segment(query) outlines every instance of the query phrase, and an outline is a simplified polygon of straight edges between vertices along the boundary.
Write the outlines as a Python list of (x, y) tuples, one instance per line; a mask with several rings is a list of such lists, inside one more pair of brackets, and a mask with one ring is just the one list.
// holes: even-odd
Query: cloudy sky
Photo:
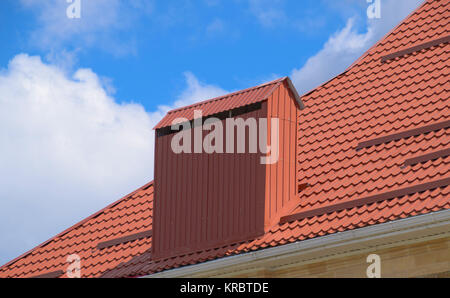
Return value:
[(169, 109), (262, 83), (286, 75), (291, 77), (300, 93), (306, 92), (341, 72), (400, 21), (421, 4), (422, 0), (381, 0), (381, 19), (367, 18), (367, 0), (172, 0), (81, 0), (81, 19), (68, 19), (66, 12), (69, 5), (66, 0), (0, 0), (0, 264), (5, 263), (151, 180), (153, 176), (153, 127)]

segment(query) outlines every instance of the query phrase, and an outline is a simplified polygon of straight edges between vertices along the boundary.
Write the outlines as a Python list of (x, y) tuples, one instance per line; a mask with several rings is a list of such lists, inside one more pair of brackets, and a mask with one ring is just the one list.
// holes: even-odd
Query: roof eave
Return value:
[(355, 253), (373, 250), (382, 247), (390, 247), (409, 242), (420, 242), (431, 237), (437, 238), (449, 236), (450, 232), (450, 209), (441, 211), (407, 218), (334, 234), (275, 247), (218, 259), (202, 263), (164, 271), (146, 276), (143, 278), (166, 278), (189, 277), (213, 277), (217, 275), (225, 275), (229, 272), (236, 272), (248, 270), (262, 269), (275, 264), (283, 264), (283, 260), (290, 263), (296, 262), (300, 264), (312, 259), (316, 261), (333, 255), (333, 258), (341, 256), (351, 251)]

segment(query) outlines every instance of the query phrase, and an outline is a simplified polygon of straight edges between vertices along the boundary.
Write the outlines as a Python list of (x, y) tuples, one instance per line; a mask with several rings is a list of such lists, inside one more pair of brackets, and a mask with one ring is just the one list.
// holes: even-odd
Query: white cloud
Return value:
[(272, 27), (273, 25), (278, 24), (286, 20), (286, 15), (283, 9), (282, 10), (282, 5), (284, 1), (280, 0), (249, 0), (249, 8), (251, 13), (256, 17), (260, 24), (267, 27)]
[(225, 23), (221, 19), (217, 19), (216, 17), (216, 19), (206, 26), (206, 32), (209, 36), (213, 36), (220, 33), (224, 32), (225, 28)]
[(217, 97), (229, 92), (217, 86), (213, 85), (208, 85), (201, 82), (190, 72), (186, 72), (184, 74), (187, 84), (187, 88), (183, 92), (177, 99), (174, 105), (176, 108), (180, 107), (204, 100)]
[(314, 56), (309, 58), (302, 68), (298, 69), (294, 69), (291, 75), (293, 81), (300, 94), (310, 90), (322, 83), (335, 76), (341, 72), (360, 56), (373, 38), (373, 32), (370, 28), (367, 33), (359, 34), (354, 27), (354, 22), (351, 18), (342, 30), (330, 37), (320, 52)]
[(74, 50), (70, 51), (66, 49), (58, 50), (51, 50), (46, 54), (45, 59), (52, 64), (57, 66), (66, 72), (69, 72), (73, 70), (75, 66), (78, 62), (78, 59), (77, 54), (81, 51), (79, 48)]
[(186, 87), (179, 96), (178, 96), (173, 104), (169, 106), (167, 105), (162, 105), (158, 106), (158, 110), (150, 113), (150, 117), (153, 119), (162, 119), (169, 110), (173, 109), (178, 108), (209, 99), (211, 99), (231, 92), (227, 91), (217, 86), (203, 83), (199, 81), (197, 77), (191, 72), (187, 71), (184, 75), (186, 82)]
[(32, 11), (37, 15), (37, 29), (31, 32), (31, 42), (44, 50), (58, 50), (65, 47), (74, 45), (86, 47), (96, 46), (117, 55), (132, 54), (136, 52), (135, 42), (131, 39), (125, 41), (118, 39), (115, 35), (125, 29), (130, 28), (139, 16), (144, 15), (151, 14), (153, 10), (153, 1), (143, 0), (122, 1), (118, 0), (81, 0), (81, 18), (77, 19), (69, 19), (66, 14), (66, 10), (70, 4), (63, 0), (20, 0), (23, 7)]
[(219, 5), (221, 1), (219, 0), (204, 0), (204, 1), (207, 6), (211, 6), (211, 7)]
[(291, 76), (294, 83), (300, 94), (307, 92), (337, 75), (342, 72), (366, 51), (371, 46), (398, 24), (422, 2), (421, 0), (387, 0), (382, 2), (382, 14), (381, 19), (370, 20), (365, 32), (359, 33), (354, 18), (348, 20), (345, 27), (331, 36), (320, 51), (315, 55), (309, 58), (301, 68), (293, 70)]
[(175, 104), (149, 113), (140, 105), (131, 103), (120, 104), (106, 91), (101, 78), (89, 69), (79, 69), (70, 77), (65, 71), (56, 66), (43, 63), (40, 58), (21, 54), (10, 61), (8, 68), (0, 71), (0, 181), (0, 262), (5, 262), (108, 204), (151, 180), (153, 176), (154, 134), (152, 129), (168, 109), (225, 93), (222, 89), (201, 83), (192, 73), (186, 73), (187, 88), (177, 99)]

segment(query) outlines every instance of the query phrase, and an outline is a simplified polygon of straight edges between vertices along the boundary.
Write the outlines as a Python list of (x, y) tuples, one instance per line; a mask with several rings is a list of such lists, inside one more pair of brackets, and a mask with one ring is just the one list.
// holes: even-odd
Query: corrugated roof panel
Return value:
[(238, 108), (254, 103), (260, 102), (266, 100), (270, 93), (277, 86), (289, 78), (285, 77), (256, 87), (247, 89), (216, 98), (205, 101), (185, 107), (169, 111), (165, 117), (155, 126), (155, 129), (171, 126), (173, 121), (178, 118), (186, 118), (189, 120), (194, 120), (194, 110), (201, 110), (204, 118), (218, 113)]

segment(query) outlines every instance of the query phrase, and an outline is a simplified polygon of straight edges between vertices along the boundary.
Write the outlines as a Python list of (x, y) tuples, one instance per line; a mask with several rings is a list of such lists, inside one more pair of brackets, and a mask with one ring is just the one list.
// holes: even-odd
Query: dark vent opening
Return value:
[[(205, 117), (202, 118), (202, 126), (205, 121), (212, 118), (216, 118), (220, 120), (223, 120), (228, 118), (237, 117), (251, 112), (256, 111), (261, 109), (261, 102), (260, 102), (245, 106), (228, 111), (226, 111)], [(182, 125), (179, 130), (174, 130), (169, 126), (157, 130), (157, 137), (165, 136), (179, 132), (182, 128)], [(197, 127), (194, 124), (198, 125), (197, 121), (191, 120), (189, 123), (191, 128)], [(185, 123), (180, 123), (183, 124)]]

